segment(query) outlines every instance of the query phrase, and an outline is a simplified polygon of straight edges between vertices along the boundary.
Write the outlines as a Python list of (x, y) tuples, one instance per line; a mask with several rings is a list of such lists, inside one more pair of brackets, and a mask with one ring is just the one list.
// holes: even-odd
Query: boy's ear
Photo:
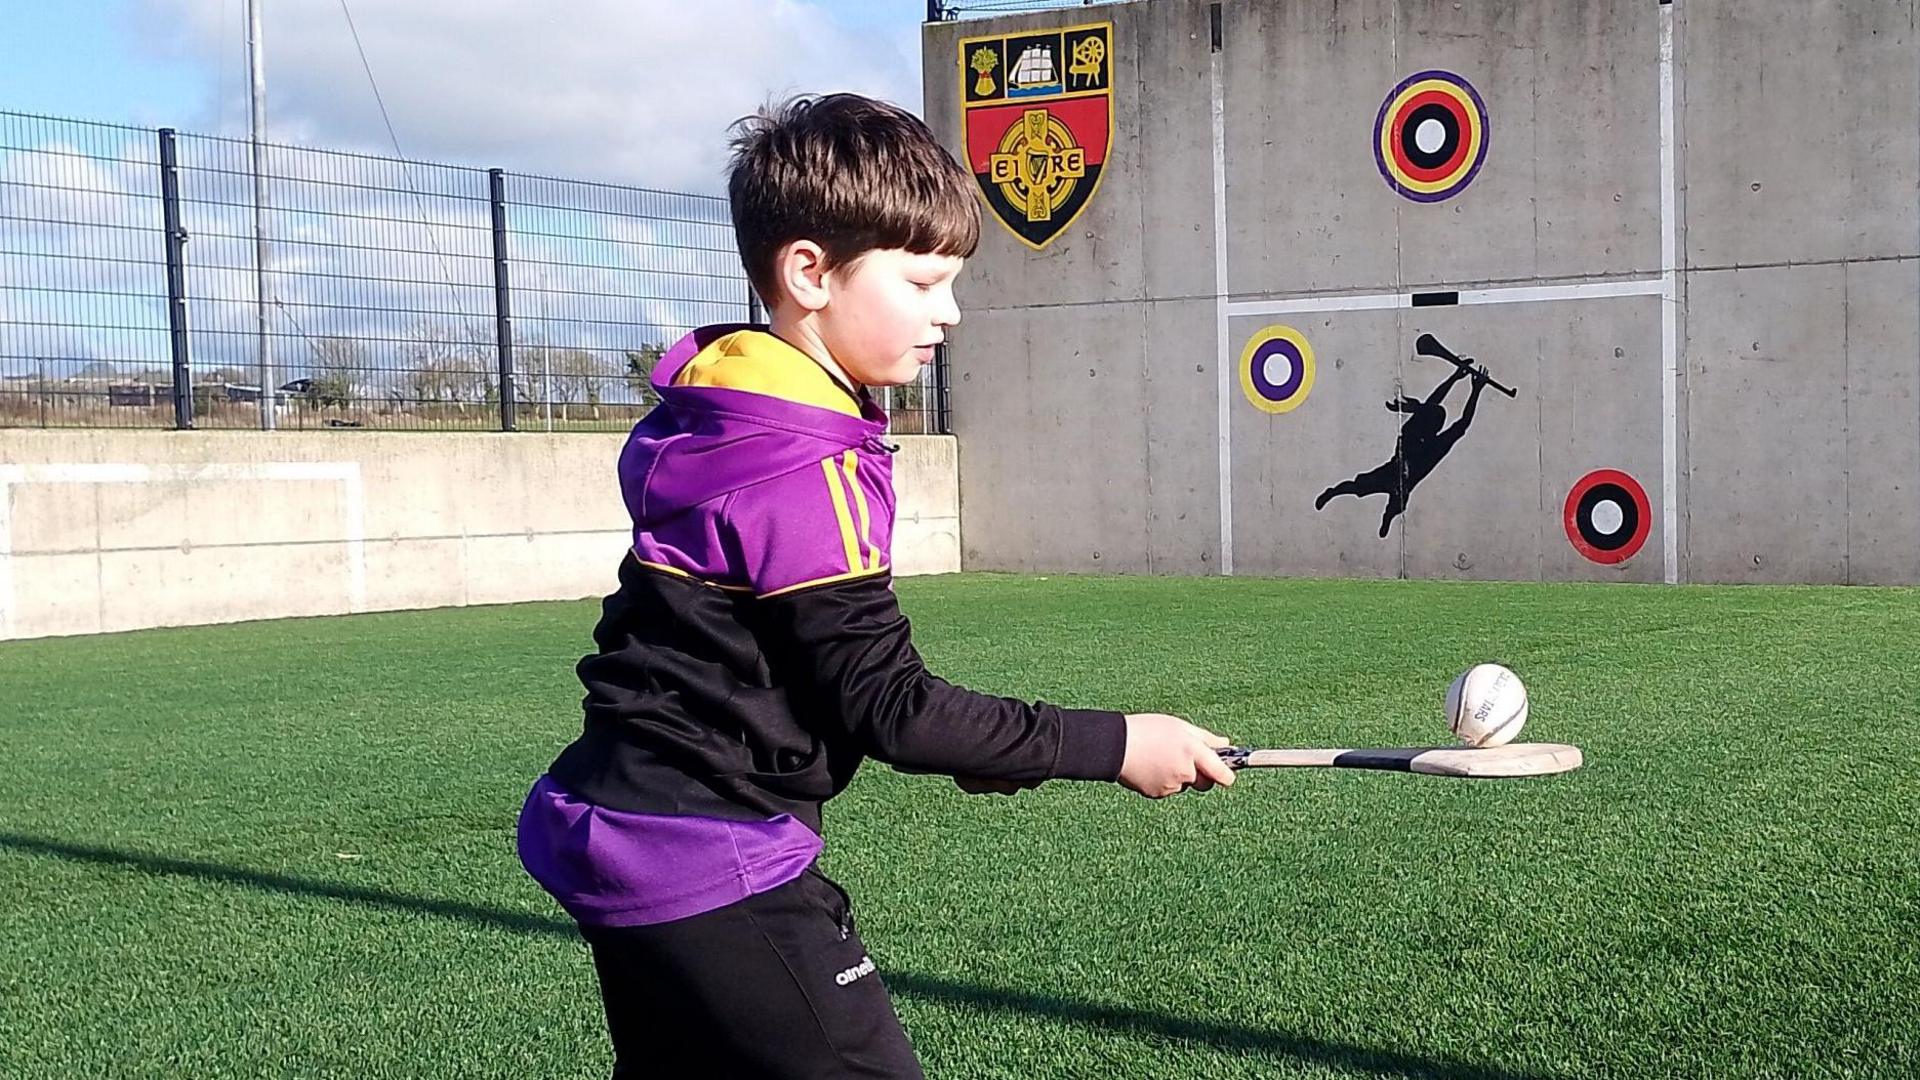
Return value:
[(820, 310), (827, 305), (829, 296), (826, 280), (828, 271), (823, 248), (812, 240), (800, 239), (785, 244), (776, 254), (775, 263), (776, 277), (780, 286), (803, 311), (811, 312)]

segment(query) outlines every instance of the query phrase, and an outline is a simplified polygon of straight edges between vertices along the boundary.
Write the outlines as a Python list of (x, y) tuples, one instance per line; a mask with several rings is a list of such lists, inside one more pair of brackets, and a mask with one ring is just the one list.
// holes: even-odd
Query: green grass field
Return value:
[[(1507, 662), (1528, 680), (1535, 708), (1526, 738), (1580, 743), (1589, 765), (1568, 776), (1500, 783), (1322, 770), (1244, 774), (1234, 789), (1150, 803), (1110, 785), (1056, 784), (1012, 798), (964, 796), (945, 781), (871, 766), (829, 811), (827, 870), (851, 888), (865, 935), (932, 1077), (1883, 1077), (1920, 1073), (1920, 593), (1888, 590), (1730, 589), (964, 576), (899, 584), (922, 649), (938, 672), (982, 690), (1185, 715), (1241, 741), (1279, 746), (1443, 742), (1439, 703), (1452, 674), (1481, 658)], [(0, 1077), (600, 1077), (609, 1062), (585, 947), (515, 861), (511, 828), (524, 790), (579, 724), (573, 664), (587, 645), (594, 603), (376, 615), (0, 644)]]

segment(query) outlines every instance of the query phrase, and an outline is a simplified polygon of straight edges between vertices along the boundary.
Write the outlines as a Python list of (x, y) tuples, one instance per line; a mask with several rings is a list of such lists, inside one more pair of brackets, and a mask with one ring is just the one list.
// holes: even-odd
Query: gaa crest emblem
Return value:
[(1084, 212), (1098, 187), (1112, 139), (1112, 36), (1111, 23), (964, 39), (959, 43), (965, 155), (989, 208), (1027, 246), (1039, 251)]

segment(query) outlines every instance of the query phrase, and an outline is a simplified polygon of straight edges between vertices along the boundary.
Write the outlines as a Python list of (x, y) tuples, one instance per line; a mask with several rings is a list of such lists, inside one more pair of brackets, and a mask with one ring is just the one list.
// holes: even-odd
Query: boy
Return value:
[(661, 357), (652, 379), (663, 403), (635, 427), (618, 466), (635, 538), (578, 673), (585, 686), (585, 729), (532, 789), (518, 824), (522, 864), (575, 918), (592, 950), (620, 1076), (921, 1077), (921, 1070), (854, 926), (846, 893), (818, 871), (822, 803), (845, 788), (865, 755), (906, 770), (952, 774), (966, 791), (1011, 793), (1052, 778), (1117, 781), (1152, 798), (1233, 781), (1214, 751), (1226, 741), (1173, 716), (1073, 710), (970, 693), (927, 672), (891, 590), (889, 551), (894, 510), (886, 419), (866, 388), (909, 383), (959, 316), (951, 286), (980, 233), (972, 180), (910, 113), (858, 96), (799, 99), (739, 124), (728, 187), (741, 258), (771, 317), (770, 327), (698, 329)]

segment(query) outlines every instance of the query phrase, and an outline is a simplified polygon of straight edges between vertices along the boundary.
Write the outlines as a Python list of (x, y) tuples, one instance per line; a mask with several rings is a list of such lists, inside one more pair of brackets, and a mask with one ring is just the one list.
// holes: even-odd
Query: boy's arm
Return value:
[(1126, 720), (1117, 712), (1069, 709), (977, 693), (951, 684), (928, 671), (912, 643), (910, 627), (892, 590), (886, 515), (874, 514), (885, 492), (868, 471), (833, 460), (834, 469), (802, 470), (731, 495), (723, 515), (726, 538), (754, 593), (756, 628), (776, 684), (787, 688), (802, 723), (855, 740), (867, 754), (900, 768), (990, 779), (1033, 781), (1055, 778), (1114, 780), (1120, 775), (1127, 743)]
[(789, 688), (803, 721), (827, 726), (856, 740), (872, 757), (900, 767), (987, 779), (1037, 781), (1052, 778), (1111, 780), (1118, 778), (1126, 749), (1126, 723), (1121, 713), (1071, 709), (978, 693), (954, 685), (928, 671), (912, 643), (909, 623), (898, 607), (888, 572), (801, 590), (761, 600), (768, 633), (763, 640), (777, 679)]

